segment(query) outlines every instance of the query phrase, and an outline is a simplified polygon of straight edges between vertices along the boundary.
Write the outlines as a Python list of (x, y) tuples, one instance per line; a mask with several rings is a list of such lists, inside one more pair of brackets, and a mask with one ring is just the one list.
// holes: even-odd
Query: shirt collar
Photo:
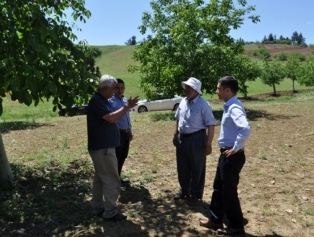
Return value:
[(123, 99), (124, 95), (123, 94), (121, 98), (120, 98), (115, 94), (114, 93), (113, 97), (120, 100)]
[(185, 98), (188, 104), (189, 103), (196, 103), (199, 98), (200, 98), (200, 95), (199, 95), (190, 102), (189, 101), (187, 97), (185, 97)]
[(224, 107), (228, 107), (237, 101), (237, 96), (236, 95), (232, 97), (230, 99), (224, 103)]

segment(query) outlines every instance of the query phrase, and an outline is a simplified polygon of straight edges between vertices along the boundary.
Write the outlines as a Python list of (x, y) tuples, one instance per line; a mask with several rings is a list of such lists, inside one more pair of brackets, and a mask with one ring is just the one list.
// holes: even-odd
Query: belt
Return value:
[(131, 130), (129, 129), (119, 129), (120, 132), (125, 133), (130, 133)]
[(180, 133), (180, 136), (185, 137), (189, 137), (201, 132), (205, 131), (205, 129), (200, 129), (202, 130), (199, 130), (195, 132), (186, 134), (182, 133)]
[[(220, 152), (223, 153), (224, 151), (232, 149), (232, 147), (228, 148), (229, 147), (225, 148), (220, 148)], [(239, 149), (236, 153), (240, 153), (244, 152), (244, 147), (243, 149)]]

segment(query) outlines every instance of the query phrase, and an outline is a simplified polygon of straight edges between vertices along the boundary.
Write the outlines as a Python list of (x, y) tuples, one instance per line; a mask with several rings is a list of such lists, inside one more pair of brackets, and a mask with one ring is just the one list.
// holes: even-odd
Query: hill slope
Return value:
[(103, 54), (98, 58), (96, 58), (96, 65), (99, 66), (100, 70), (102, 74), (109, 74), (117, 78), (120, 78), (124, 80), (126, 85), (126, 96), (128, 97), (132, 96), (133, 97), (139, 95), (142, 97), (145, 95), (140, 91), (139, 84), (139, 74), (137, 73), (131, 74), (133, 73), (128, 72), (127, 66), (135, 63), (133, 59), (133, 52), (136, 46), (118, 46), (114, 45), (110, 46), (96, 46)]
[(253, 57), (253, 52), (258, 51), (260, 47), (266, 49), (270, 54), (272, 59), (274, 56), (280, 53), (285, 53), (288, 55), (294, 53), (299, 53), (307, 57), (311, 54), (311, 48), (309, 47), (303, 47), (290, 45), (280, 44), (263, 44), (259, 45), (245, 45), (245, 50), (244, 54), (249, 55), (247, 56)]
[[(102, 74), (110, 74), (117, 78), (120, 78), (124, 80), (126, 84), (126, 97), (140, 96), (141, 98), (145, 98), (144, 94), (141, 90), (139, 86), (139, 73), (133, 73), (128, 72), (127, 66), (137, 64), (133, 59), (133, 53), (136, 46), (120, 46), (112, 45), (110, 46), (93, 46), (98, 48), (102, 53), (101, 57), (96, 59), (96, 65), (98, 65)], [(279, 53), (284, 52), (288, 54), (293, 53), (300, 53), (306, 56), (310, 54), (312, 48), (305, 48), (296, 46), (284, 45), (271, 44), (267, 45), (261, 45), (273, 56)], [(248, 82), (249, 90), (249, 95), (259, 94), (264, 93), (272, 93), (272, 88), (263, 84), (262, 84), (260, 80), (256, 80), (255, 82)], [(291, 80), (287, 79), (276, 87), (278, 91), (291, 90)], [(259, 45), (245, 45), (245, 54), (253, 57), (253, 52), (258, 50)], [(296, 82), (296, 90), (307, 88), (299, 85)], [(207, 99), (211, 99), (211, 95), (202, 95)], [(253, 59), (258, 60), (256, 57)]]

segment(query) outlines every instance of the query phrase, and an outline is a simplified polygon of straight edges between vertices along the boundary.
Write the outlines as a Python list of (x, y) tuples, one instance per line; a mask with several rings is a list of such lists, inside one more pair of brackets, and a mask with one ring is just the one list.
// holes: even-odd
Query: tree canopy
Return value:
[(294, 53), (294, 54), (289, 55), (288, 58), (286, 65), (285, 63), (286, 76), (292, 80), (292, 91), (295, 91), (295, 81), (297, 80), (297, 76), (299, 72), (301, 63), (301, 61), (297, 54)]
[[(89, 80), (94, 77), (88, 70), (86, 61), (88, 57), (92, 55), (90, 49), (86, 46), (86, 42), (80, 42), (77, 46), (72, 42), (78, 39), (73, 32), (72, 27), (76, 27), (66, 20), (65, 10), (72, 9), (72, 19), (83, 21), (91, 15), (89, 11), (84, 7), (85, 0), (35, 0), (31, 1), (27, 0), (12, 1), (8, 0), (0, 0), (0, 71), (1, 75), (0, 86), (0, 95), (3, 96), (8, 92), (11, 96), (11, 100), (16, 100), (27, 105), (34, 103), (36, 105), (43, 99), (50, 100), (51, 98), (54, 105), (54, 110), (62, 105), (66, 105), (69, 109), (74, 103), (88, 100), (88, 94), (94, 87), (93, 80)], [(0, 99), (0, 116), (2, 113), (2, 99)]]
[(303, 33), (299, 33), (296, 31), (294, 32), (293, 33), (291, 37), (291, 41), (296, 44), (300, 45), (305, 43), (305, 39), (302, 34)]
[(246, 6), (246, 1), (240, 0), (238, 9), (234, 4), (232, 0), (215, 0), (208, 3), (201, 0), (156, 0), (151, 2), (153, 13), (143, 12), (142, 24), (139, 28), (141, 33), (144, 35), (149, 28), (152, 33), (152, 38), (137, 46), (134, 53), (134, 59), (139, 62), (139, 65), (129, 67), (130, 71), (134, 71), (138, 70), (140, 73), (140, 83), (141, 87), (148, 96), (156, 91), (171, 94), (175, 93), (182, 94), (182, 88), (180, 82), (192, 76), (196, 77), (202, 81), (202, 89), (208, 93), (213, 93), (216, 87), (217, 81), (220, 77), (233, 74), (233, 64), (235, 57), (243, 52), (243, 44), (234, 40), (229, 34), (230, 30), (239, 28), (243, 23), (245, 16), (251, 19), (254, 23), (259, 21), (259, 17), (254, 15), (248, 16), (251, 12), (255, 10), (255, 6)]
[(274, 63), (269, 62), (266, 60), (264, 60), (263, 65), (263, 69), (262, 67), (260, 77), (263, 83), (269, 86), (272, 86), (273, 88), (273, 94), (276, 95), (276, 84), (279, 85), (284, 79), (286, 75), (286, 73), (281, 63), (277, 62), (272, 62)]
[(298, 71), (297, 80), (301, 85), (310, 86), (314, 86), (314, 46), (312, 46), (312, 50), (311, 54), (304, 63), (300, 65), (300, 70)]
[(252, 60), (248, 56), (240, 54), (235, 59), (233, 74), (238, 81), (239, 85), (239, 92), (243, 94), (246, 98), (248, 94), (248, 86), (245, 84), (249, 81), (253, 81), (258, 77), (260, 76), (261, 71), (259, 66), (257, 62)]
[(136, 40), (136, 36), (132, 36), (132, 37), (128, 39), (125, 43), (125, 45), (136, 45), (137, 41)]

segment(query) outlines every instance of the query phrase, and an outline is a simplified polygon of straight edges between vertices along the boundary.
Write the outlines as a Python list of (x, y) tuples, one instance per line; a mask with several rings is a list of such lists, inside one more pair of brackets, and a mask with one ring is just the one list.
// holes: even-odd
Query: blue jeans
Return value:
[(220, 155), (217, 168), (213, 186), (213, 190), (210, 207), (210, 218), (213, 222), (222, 223), (225, 214), (230, 223), (229, 227), (237, 229), (243, 228), (243, 216), (237, 191), (237, 187), (239, 182), (241, 170), (245, 163), (245, 156), (244, 152), (240, 152), (242, 153), (237, 153), (227, 158), (222, 154)]

